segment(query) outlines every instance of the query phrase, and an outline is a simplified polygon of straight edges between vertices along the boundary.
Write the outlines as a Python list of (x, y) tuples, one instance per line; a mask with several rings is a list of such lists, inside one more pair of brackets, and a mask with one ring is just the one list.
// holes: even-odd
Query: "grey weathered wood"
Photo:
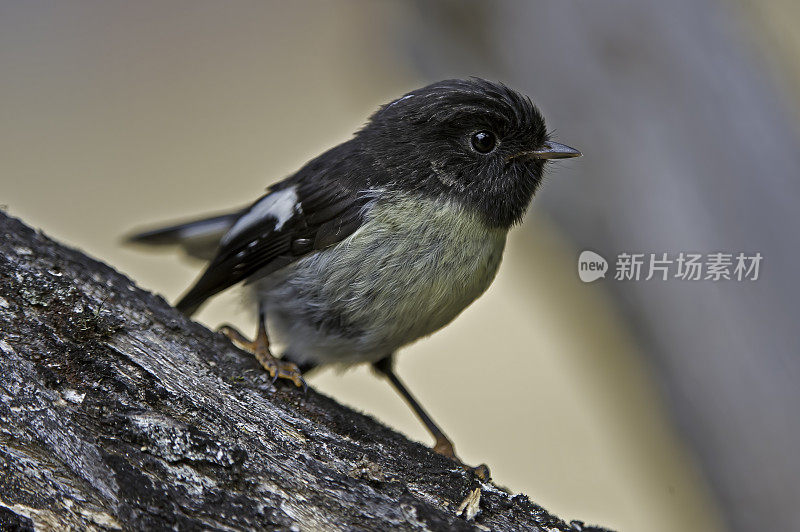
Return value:
[[(183, 317), (161, 298), (141, 290), (112, 268), (64, 247), (0, 212), (0, 530), (57, 529), (144, 529), (445, 530), (581, 530), (580, 525), (564, 523), (521, 495), (512, 496), (371, 419), (311, 390), (305, 395), (290, 384), (271, 385), (252, 357), (232, 347), (226, 339)], [(475, 488), (480, 488), (479, 514), (470, 522), (457, 515), (459, 506)]]

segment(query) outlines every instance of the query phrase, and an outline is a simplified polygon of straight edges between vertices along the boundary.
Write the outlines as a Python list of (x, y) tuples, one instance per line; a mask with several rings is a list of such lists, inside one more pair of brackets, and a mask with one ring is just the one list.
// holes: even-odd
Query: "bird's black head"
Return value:
[(358, 135), (363, 150), (368, 151), (374, 163), (381, 166), (384, 186), (403, 191), (413, 191), (457, 200), (479, 209), (493, 226), (508, 227), (520, 221), (541, 181), (544, 166), (547, 159), (580, 156), (576, 150), (550, 141), (542, 115), (529, 99), (501, 84), (472, 78), (468, 80), (449, 80), (438, 82), (411, 92), (379, 109)]

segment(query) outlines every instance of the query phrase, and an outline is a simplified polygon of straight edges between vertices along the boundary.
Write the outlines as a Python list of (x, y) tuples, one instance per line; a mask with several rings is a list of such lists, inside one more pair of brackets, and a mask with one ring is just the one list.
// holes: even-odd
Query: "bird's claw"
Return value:
[(256, 357), (259, 362), (269, 374), (274, 384), (279, 378), (292, 381), (297, 388), (303, 388), (305, 394), (307, 390), (307, 385), (297, 365), (291, 362), (282, 360), (275, 357), (267, 351), (266, 353), (256, 353)]
[(433, 450), (437, 453), (450, 458), (457, 462), (463, 469), (474, 474), (479, 480), (486, 481), (491, 478), (489, 467), (485, 464), (481, 464), (475, 467), (464, 464), (456, 454), (453, 445), (447, 437), (442, 434), (436, 437), (436, 441)]
[(477, 466), (473, 467), (462, 464), (467, 470), (472, 472), (476, 477), (482, 481), (487, 481), (491, 479), (491, 473), (489, 467), (485, 464), (481, 464)]
[(280, 378), (292, 381), (298, 388), (302, 387), (307, 394), (307, 385), (299, 369), (296, 364), (276, 358), (270, 351), (266, 331), (260, 328), (255, 340), (250, 340), (235, 328), (229, 325), (223, 325), (217, 330), (231, 340), (237, 346), (253, 354), (262, 367), (266, 370), (272, 379), (273, 384)]

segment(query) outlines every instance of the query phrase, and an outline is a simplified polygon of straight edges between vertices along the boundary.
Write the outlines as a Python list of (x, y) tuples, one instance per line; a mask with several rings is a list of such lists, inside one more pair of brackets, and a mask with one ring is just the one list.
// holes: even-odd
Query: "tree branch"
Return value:
[(0, 529), (144, 529), (443, 530), (590, 530), (575, 522), (570, 525), (546, 512), (523, 495), (512, 496), (371, 419), (311, 390), (305, 395), (289, 384), (272, 385), (252, 357), (236, 349), (226, 339), (185, 318), (160, 298), (138, 288), (112, 268), (64, 247), (0, 212)]

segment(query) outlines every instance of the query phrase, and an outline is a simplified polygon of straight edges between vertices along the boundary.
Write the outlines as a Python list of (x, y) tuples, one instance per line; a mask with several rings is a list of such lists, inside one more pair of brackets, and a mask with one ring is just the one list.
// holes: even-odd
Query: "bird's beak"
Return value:
[(548, 160), (549, 159), (558, 159), (578, 157), (582, 155), (580, 151), (566, 145), (551, 141), (547, 141), (541, 149), (522, 152), (514, 155), (512, 158), (523, 157)]

